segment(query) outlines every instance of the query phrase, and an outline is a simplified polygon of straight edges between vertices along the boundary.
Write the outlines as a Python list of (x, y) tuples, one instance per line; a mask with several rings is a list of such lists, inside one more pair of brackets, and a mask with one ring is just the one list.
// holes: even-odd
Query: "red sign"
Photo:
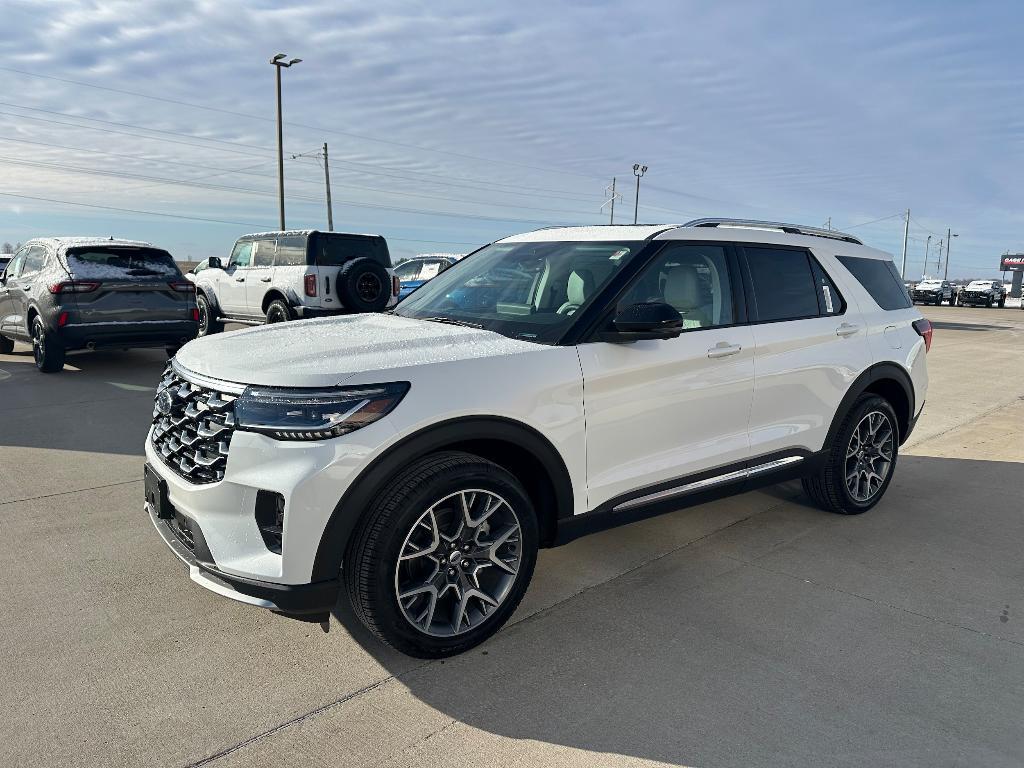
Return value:
[(1000, 271), (1024, 271), (1024, 254), (1008, 254), (1001, 257)]

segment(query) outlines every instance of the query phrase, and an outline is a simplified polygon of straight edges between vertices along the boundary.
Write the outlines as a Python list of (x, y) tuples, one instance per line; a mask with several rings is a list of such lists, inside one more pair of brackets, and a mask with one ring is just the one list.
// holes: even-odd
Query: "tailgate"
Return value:
[(100, 280), (93, 291), (73, 293), (78, 323), (136, 323), (148, 321), (183, 321), (193, 319), (191, 310), (194, 305), (194, 293), (175, 289), (170, 283), (185, 283), (183, 278), (179, 281), (156, 280), (139, 278), (132, 280)]

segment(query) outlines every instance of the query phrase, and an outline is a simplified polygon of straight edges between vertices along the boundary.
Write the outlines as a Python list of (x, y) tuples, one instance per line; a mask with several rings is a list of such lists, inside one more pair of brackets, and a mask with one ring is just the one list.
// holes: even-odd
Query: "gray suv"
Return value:
[(169, 253), (143, 242), (92, 238), (44, 238), (31, 240), (19, 249), (0, 277), (0, 353), (12, 352), (15, 340), (31, 343), (37, 368), (44, 373), (62, 370), (66, 351), (79, 349), (165, 347), (171, 357), (181, 345), (197, 336), (198, 312), (195, 300), (195, 286), (185, 278)]

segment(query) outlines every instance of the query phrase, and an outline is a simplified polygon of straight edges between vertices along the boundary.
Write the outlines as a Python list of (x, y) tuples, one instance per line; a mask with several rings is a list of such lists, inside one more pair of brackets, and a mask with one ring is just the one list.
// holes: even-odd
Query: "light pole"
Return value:
[(638, 214), (638, 206), (640, 183), (641, 177), (645, 174), (648, 169), (646, 165), (634, 164), (633, 168), (633, 172), (636, 177), (635, 209), (634, 214), (634, 225), (637, 224)]
[(947, 229), (946, 252), (946, 258), (944, 272), (944, 280), (948, 279), (949, 255), (951, 242), (951, 238), (960, 236), (956, 233), (952, 233), (950, 228)]
[(926, 277), (928, 261), (930, 242), (933, 236), (928, 235), (926, 242), (926, 250), (924, 262), (924, 266), (922, 274), (922, 280)]
[(285, 230), (285, 214), (283, 168), (283, 139), (282, 116), (281, 73), (281, 69), (290, 67), (303, 61), (297, 57), (285, 62), (286, 54), (280, 53), (272, 57), (270, 63), (275, 66), (276, 78), (277, 125), (279, 213), (280, 230)]

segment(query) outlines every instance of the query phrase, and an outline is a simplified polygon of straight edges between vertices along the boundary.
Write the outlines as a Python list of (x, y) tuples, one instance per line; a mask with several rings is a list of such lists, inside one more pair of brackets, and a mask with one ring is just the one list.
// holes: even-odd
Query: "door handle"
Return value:
[(271, 281), (271, 278), (269, 277), (263, 277), (259, 279), (261, 280), (259, 281), (266, 283)]
[(708, 358), (713, 359), (722, 358), (737, 354), (742, 350), (742, 345), (732, 345), (727, 342), (721, 341), (709, 350), (707, 354)]
[(842, 337), (848, 337), (858, 333), (860, 329), (859, 326), (843, 322), (836, 330), (836, 335)]
[(244, 282), (246, 278), (242, 277), (235, 277), (235, 281), (238, 282)]

